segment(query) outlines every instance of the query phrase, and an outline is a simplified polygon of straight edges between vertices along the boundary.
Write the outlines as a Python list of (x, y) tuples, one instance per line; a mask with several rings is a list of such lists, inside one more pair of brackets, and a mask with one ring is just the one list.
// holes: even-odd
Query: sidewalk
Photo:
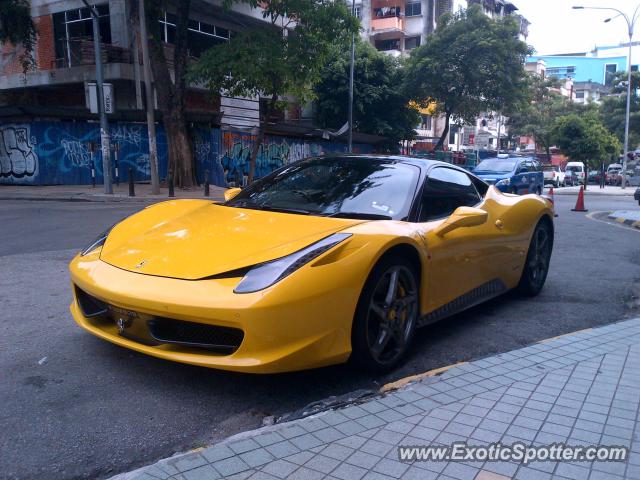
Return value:
[[(602, 189), (597, 185), (589, 184), (587, 189), (584, 191), (585, 195), (605, 195), (628, 196), (633, 196), (637, 187), (630, 186), (623, 190), (621, 187), (615, 186), (606, 186)], [(578, 195), (581, 186), (574, 186), (572, 187), (566, 187), (554, 188), (554, 195)], [(548, 187), (544, 188), (548, 190)]]
[[(640, 479), (640, 428), (638, 424), (640, 397), (640, 322), (638, 318), (541, 342), (522, 349), (455, 366), (440, 374), (428, 375), (368, 402), (294, 421), (240, 434), (213, 446), (163, 460), (151, 466), (116, 476), (113, 480), (152, 480), (157, 479), (196, 480), (223, 478), (244, 479), (385, 479), (502, 480), (510, 478), (524, 479)], [(468, 441), (470, 445), (488, 445), (494, 442), (510, 445), (519, 441), (537, 446), (561, 442), (570, 445), (601, 445), (630, 447), (627, 462), (534, 462), (526, 466), (519, 463), (470, 461), (448, 462), (423, 461), (409, 462), (399, 461), (398, 446), (450, 445), (457, 441)]]
[(632, 226), (636, 228), (640, 229), (640, 209), (635, 210), (620, 210), (612, 212), (608, 216), (609, 218), (621, 223)]
[[(135, 184), (135, 197), (128, 197), (128, 183), (120, 183), (120, 185), (113, 185), (114, 194), (110, 195), (105, 194), (103, 185), (98, 185), (94, 188), (86, 185), (27, 186), (17, 185), (0, 185), (0, 200), (28, 200), (51, 201), (115, 202), (154, 202), (168, 200), (168, 189), (163, 187), (159, 195), (151, 195), (151, 184)], [(204, 198), (204, 187), (195, 187), (190, 190), (175, 189), (175, 198)], [(210, 185), (210, 200), (223, 200), (223, 193), (226, 189), (221, 187)]]

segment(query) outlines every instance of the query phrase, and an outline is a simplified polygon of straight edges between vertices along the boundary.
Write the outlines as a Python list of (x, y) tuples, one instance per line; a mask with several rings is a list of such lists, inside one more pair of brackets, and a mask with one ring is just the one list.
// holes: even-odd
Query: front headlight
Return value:
[(509, 186), (510, 184), (510, 179), (508, 178), (500, 180), (496, 184), (496, 186)]
[(234, 290), (234, 293), (251, 293), (262, 290), (276, 283), (346, 239), (352, 234), (337, 233), (323, 239), (303, 249), (281, 258), (258, 265), (251, 269), (243, 278)]
[(79, 255), (84, 256), (91, 252), (97, 248), (103, 246), (110, 232), (115, 225), (113, 225), (101, 234), (90, 244), (82, 250)]

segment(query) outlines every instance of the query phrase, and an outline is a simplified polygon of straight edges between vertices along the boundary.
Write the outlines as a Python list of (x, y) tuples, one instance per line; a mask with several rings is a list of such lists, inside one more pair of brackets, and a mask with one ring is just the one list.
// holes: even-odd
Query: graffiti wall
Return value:
[[(91, 184), (93, 175), (97, 184), (102, 182), (102, 158), (99, 146), (99, 124), (90, 122), (33, 122), (22, 124), (0, 124), (0, 183), (41, 185), (64, 184)], [(197, 180), (202, 183), (206, 174), (213, 185), (227, 186), (229, 182), (242, 183), (249, 172), (249, 160), (256, 137), (246, 133), (197, 128), (192, 133), (193, 137)], [(110, 136), (113, 149), (112, 166), (114, 179), (117, 167), (119, 181), (128, 182), (130, 168), (136, 181), (149, 181), (150, 172), (147, 128), (143, 123), (115, 123), (110, 125)], [(346, 145), (338, 142), (312, 141), (286, 137), (268, 136), (259, 148), (256, 164), (256, 176), (261, 177), (281, 166), (308, 156), (346, 151)], [(167, 172), (167, 145), (165, 131), (160, 124), (157, 129), (158, 156), (160, 177), (165, 179)], [(370, 153), (372, 147), (365, 145), (356, 145), (353, 150)]]
[[(346, 144), (337, 142), (321, 141), (313, 141), (277, 136), (265, 136), (264, 142), (259, 147), (256, 159), (255, 176), (259, 178), (284, 165), (308, 157), (331, 153), (346, 152)], [(224, 173), (224, 178), (227, 183), (243, 184), (249, 171), (249, 162), (252, 149), (256, 141), (256, 136), (246, 133), (230, 131), (222, 131), (221, 136), (222, 145), (221, 154), (221, 166)], [(370, 153), (373, 148), (369, 145), (356, 144), (353, 152), (360, 153)]]

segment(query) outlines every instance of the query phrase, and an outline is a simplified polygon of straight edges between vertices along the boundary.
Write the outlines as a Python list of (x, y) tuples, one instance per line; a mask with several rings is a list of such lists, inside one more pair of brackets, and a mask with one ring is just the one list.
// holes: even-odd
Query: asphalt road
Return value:
[[(0, 478), (58, 479), (106, 477), (259, 425), (265, 416), (283, 414), (320, 399), (361, 389), (375, 389), (389, 381), (456, 362), (469, 360), (512, 349), (553, 336), (640, 315), (640, 231), (588, 218), (582, 213), (570, 212), (576, 197), (556, 196), (559, 214), (556, 226), (556, 244), (546, 288), (538, 298), (525, 300), (510, 294), (418, 332), (412, 355), (403, 367), (384, 377), (361, 374), (343, 365), (310, 372), (272, 376), (257, 376), (227, 373), (166, 362), (125, 350), (88, 335), (75, 325), (67, 309), (70, 299), (67, 264), (76, 251), (105, 228), (143, 205), (4, 201), (0, 203), (0, 457)], [(587, 197), (587, 205), (592, 212), (637, 207), (629, 197)]]

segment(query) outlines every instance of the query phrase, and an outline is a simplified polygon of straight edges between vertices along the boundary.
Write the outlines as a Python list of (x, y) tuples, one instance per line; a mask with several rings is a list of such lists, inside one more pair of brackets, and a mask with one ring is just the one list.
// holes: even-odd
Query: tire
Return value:
[(512, 194), (517, 195), (518, 193), (517, 187), (513, 186), (515, 187), (512, 187), (511, 192)]
[[(361, 369), (368, 371), (387, 372), (391, 370), (402, 361), (413, 339), (419, 314), (419, 281), (416, 267), (406, 259), (397, 255), (391, 255), (382, 259), (373, 269), (366, 282), (360, 297), (353, 322), (352, 335), (352, 352), (350, 361)], [(391, 287), (395, 276), (395, 288)]]
[(542, 187), (539, 186), (536, 191), (537, 195), (542, 195)]
[(543, 287), (548, 273), (551, 254), (553, 247), (553, 230), (549, 223), (543, 219), (537, 225), (532, 236), (521, 278), (517, 287), (518, 292), (522, 295), (530, 297), (538, 295)]

